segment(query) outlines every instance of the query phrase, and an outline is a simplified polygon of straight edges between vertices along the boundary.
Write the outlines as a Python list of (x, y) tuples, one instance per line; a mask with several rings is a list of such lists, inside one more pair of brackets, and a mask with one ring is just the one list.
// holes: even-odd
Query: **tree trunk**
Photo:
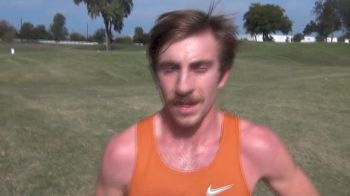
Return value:
[(263, 33), (263, 40), (264, 42), (269, 41), (268, 36), (268, 34), (264, 32)]
[(109, 51), (111, 48), (111, 33), (108, 33), (108, 31), (106, 31), (106, 51)]
[(104, 20), (105, 30), (106, 47), (106, 51), (109, 51), (111, 47), (110, 48), (111, 38), (111, 32), (110, 28), (111, 30), (110, 25), (111, 25), (104, 14), (102, 14), (103, 20)]

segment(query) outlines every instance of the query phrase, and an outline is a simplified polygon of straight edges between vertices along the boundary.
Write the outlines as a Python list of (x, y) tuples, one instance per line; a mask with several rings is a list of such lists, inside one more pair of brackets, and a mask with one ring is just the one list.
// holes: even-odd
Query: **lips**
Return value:
[(188, 116), (193, 114), (197, 112), (200, 108), (199, 108), (202, 102), (203, 104), (204, 100), (203, 97), (198, 95), (197, 96), (193, 95), (189, 95), (191, 96), (174, 96), (167, 100), (166, 105), (168, 105), (169, 109), (172, 108), (171, 110), (181, 116)]
[(195, 112), (197, 107), (199, 104), (199, 102), (183, 102), (179, 101), (181, 102), (176, 102), (174, 105), (176, 109), (180, 114), (185, 115), (189, 115)]

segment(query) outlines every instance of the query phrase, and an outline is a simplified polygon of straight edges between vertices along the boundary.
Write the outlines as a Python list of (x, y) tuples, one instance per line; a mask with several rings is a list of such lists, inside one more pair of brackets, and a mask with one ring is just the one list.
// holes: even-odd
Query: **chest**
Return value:
[(238, 126), (237, 119), (228, 116), (223, 119), (222, 137), (216, 142), (192, 146), (184, 145), (177, 143), (159, 142), (153, 133), (153, 126), (143, 126), (151, 124), (150, 121), (144, 121), (150, 123), (139, 123), (137, 134), (137, 145), (135, 166), (132, 178), (129, 187), (129, 195), (184, 195), (188, 196), (203, 195), (214, 195), (219, 191), (221, 195), (249, 195), (249, 190), (247, 189), (239, 159), (240, 155), (238, 135)]
[(216, 156), (219, 148), (219, 142), (213, 142), (213, 143), (206, 145), (191, 146), (179, 145), (171, 145), (164, 143), (160, 143), (158, 146), (159, 155), (163, 162), (171, 168), (178, 170), (189, 171), (197, 170), (208, 166), (212, 163)]
[(182, 146), (177, 146), (177, 148), (159, 148), (153, 152), (151, 151), (142, 155), (144, 159), (138, 159), (137, 165), (130, 189), (130, 195), (165, 195), (182, 195), (186, 196), (205, 195), (249, 195), (249, 191), (246, 187), (239, 163), (236, 158), (238, 154), (230, 150), (224, 150), (227, 148), (212, 147), (214, 146), (189, 149)]

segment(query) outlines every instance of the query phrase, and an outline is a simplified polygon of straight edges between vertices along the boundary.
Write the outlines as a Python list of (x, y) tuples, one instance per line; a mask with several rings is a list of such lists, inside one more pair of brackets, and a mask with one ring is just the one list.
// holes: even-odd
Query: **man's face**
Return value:
[(158, 83), (164, 103), (164, 109), (168, 116), (180, 127), (192, 127), (199, 124), (204, 117), (214, 107), (219, 87), (223, 87), (229, 75), (229, 70), (221, 75), (220, 71), (219, 56), (219, 45), (210, 31), (196, 34), (182, 40), (175, 42), (170, 45), (165, 45), (165, 51), (161, 52), (159, 57), (156, 74)]

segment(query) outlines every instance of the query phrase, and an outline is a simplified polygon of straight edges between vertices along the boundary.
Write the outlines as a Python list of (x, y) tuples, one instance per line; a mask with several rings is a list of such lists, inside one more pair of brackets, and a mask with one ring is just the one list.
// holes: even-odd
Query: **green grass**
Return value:
[[(28, 44), (0, 44), (0, 195), (91, 195), (93, 191), (102, 151), (107, 140), (117, 132), (126, 128), (141, 117), (156, 111), (161, 107), (159, 96), (148, 70), (144, 47), (120, 46), (112, 52), (101, 52), (95, 47), (82, 48)], [(230, 81), (221, 94), (218, 101), (220, 106), (243, 117), (270, 127), (285, 141), (295, 160), (310, 177), (322, 195), (349, 195), (350, 169), (349, 137), (350, 123), (350, 45), (340, 44), (301, 44), (243, 43), (238, 54)], [(260, 182), (255, 195), (270, 195), (268, 189)], [(9, 55), (11, 46), (16, 48), (16, 56)]]

